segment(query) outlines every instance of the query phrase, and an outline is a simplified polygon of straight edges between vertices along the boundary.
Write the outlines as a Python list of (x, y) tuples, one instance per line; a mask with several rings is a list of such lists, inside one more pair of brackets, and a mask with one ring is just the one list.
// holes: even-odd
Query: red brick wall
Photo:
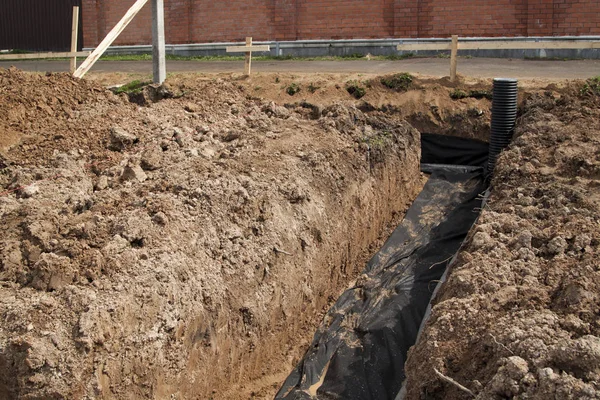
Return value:
[[(414, 37), (447, 37), (453, 34), (464, 36), (533, 36), (600, 35), (600, 1), (596, 0), (227, 0), (165, 0), (166, 38), (168, 44), (237, 41), (242, 41), (247, 35), (257, 40), (279, 40)], [(136, 0), (83, 0), (84, 46), (89, 47), (96, 46)], [(116, 45), (151, 43), (151, 7), (149, 3), (116, 41)]]
[(298, 0), (297, 25), (297, 38), (302, 39), (333, 39), (356, 38), (385, 38), (393, 36), (393, 26), (394, 22), (393, 13), (394, 0), (377, 0), (373, 1), (355, 0)]
[(446, 37), (456, 34), (462, 36), (527, 36), (527, 6), (528, 0), (420, 0), (418, 1), (396, 1), (399, 8), (395, 21), (396, 25), (395, 36), (404, 37)]

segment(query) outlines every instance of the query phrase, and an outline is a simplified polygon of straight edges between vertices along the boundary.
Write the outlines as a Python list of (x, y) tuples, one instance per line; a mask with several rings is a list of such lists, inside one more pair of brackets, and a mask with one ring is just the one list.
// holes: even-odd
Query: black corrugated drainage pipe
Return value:
[(518, 92), (516, 79), (502, 78), (495, 78), (493, 84), (492, 116), (491, 127), (491, 132), (489, 150), (489, 157), (486, 172), (486, 178), (489, 179), (493, 173), (497, 159), (502, 150), (507, 147), (511, 140), (514, 132), (517, 112), (517, 94)]

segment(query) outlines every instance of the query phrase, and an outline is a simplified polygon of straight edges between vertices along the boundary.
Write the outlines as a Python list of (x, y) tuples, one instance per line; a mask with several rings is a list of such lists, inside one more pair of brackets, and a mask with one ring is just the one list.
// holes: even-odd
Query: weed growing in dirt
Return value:
[(286, 89), (286, 93), (291, 96), (293, 96), (301, 90), (300, 86), (296, 83), (291, 83)]
[(595, 95), (600, 96), (600, 75), (595, 77), (594, 77), (587, 80), (586, 82), (580, 90), (580, 94), (583, 96)]
[(316, 92), (316, 91), (320, 89), (320, 86), (318, 86), (311, 82), (309, 86), (308, 87), (308, 91), (312, 94)]
[(130, 94), (140, 94), (143, 88), (152, 83), (149, 81), (145, 81), (135, 80), (131, 82), (117, 88), (113, 90), (115, 94), (119, 94), (123, 93)]
[(492, 93), (487, 90), (471, 90), (468, 92), (460, 89), (456, 89), (450, 92), (450, 97), (455, 100), (467, 98), (471, 98), (480, 99), (485, 98), (491, 100), (492, 98)]
[(381, 79), (381, 83), (385, 86), (391, 89), (398, 91), (407, 91), (411, 85), (413, 81), (413, 76), (408, 73), (399, 73), (389, 77), (385, 77)]
[(492, 97), (492, 93), (490, 91), (486, 90), (471, 90), (469, 93), (469, 97), (475, 98), (476, 99), (480, 99), (485, 98), (491, 101)]
[(461, 99), (469, 97), (467, 92), (464, 91), (460, 89), (456, 89), (451, 92), (450, 93), (450, 97), (455, 100)]
[(384, 132), (380, 132), (375, 135), (369, 137), (365, 137), (361, 140), (370, 146), (370, 148), (374, 148), (376, 149), (384, 147), (388, 139), (392, 136), (390, 132), (386, 131), (382, 131)]
[(346, 84), (346, 89), (354, 98), (359, 99), (363, 97), (366, 93), (366, 89), (360, 85), (361, 84), (357, 81), (353, 80), (354, 81), (348, 81)]

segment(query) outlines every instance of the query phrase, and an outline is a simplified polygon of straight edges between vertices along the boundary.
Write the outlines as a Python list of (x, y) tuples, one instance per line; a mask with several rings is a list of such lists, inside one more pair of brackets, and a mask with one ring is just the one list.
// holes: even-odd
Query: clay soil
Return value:
[[(46, 399), (120, 398), (225, 399), (270, 398), (302, 355), (324, 313), (390, 232), (421, 188), (419, 131), (488, 139), (490, 102), (485, 98), (450, 99), (451, 91), (491, 90), (491, 82), (416, 78), (407, 91), (390, 90), (377, 76), (264, 74), (247, 80), (235, 75), (174, 75), (162, 86), (129, 96), (112, 94), (105, 86), (130, 80), (130, 75), (98, 75), (80, 81), (63, 74), (40, 75), (0, 69), (0, 269), (0, 398)], [(469, 395), (431, 375), (433, 367), (463, 383), (481, 398), (492, 398), (510, 375), (510, 393), (540, 396), (545, 393), (571, 393), (574, 399), (593, 392), (599, 375), (598, 324), (598, 106), (594, 99), (581, 97), (568, 85), (552, 85), (542, 90), (530, 86), (521, 100), (524, 114), (515, 144), (501, 159), (490, 200), (438, 301), (427, 329), (412, 353), (408, 367), (409, 398), (462, 398)], [(355, 100), (345, 88), (353, 80), (366, 88), (366, 96)], [(510, 365), (525, 366), (527, 371), (517, 379)], [(294, 85), (301, 91), (291, 96), (287, 89)]]
[[(435, 301), (431, 317), (417, 345), (411, 349), (406, 367), (408, 399), (600, 399), (600, 112), (598, 95), (581, 95), (582, 85), (573, 82), (568, 90), (559, 90), (553, 85), (541, 93), (528, 94), (523, 104), (514, 140), (508, 150), (501, 155), (492, 183), (491, 196)], [(461, 389), (436, 375), (434, 368), (471, 392)]]

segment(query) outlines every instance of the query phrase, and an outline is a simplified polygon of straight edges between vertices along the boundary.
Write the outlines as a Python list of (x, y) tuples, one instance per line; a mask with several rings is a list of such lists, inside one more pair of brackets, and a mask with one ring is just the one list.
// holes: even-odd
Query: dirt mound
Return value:
[(189, 82), (176, 85), (184, 96), (140, 107), (93, 84), (63, 75), (37, 76), (12, 70), (0, 72), (2, 102), (0, 106), (3, 128), (21, 135), (21, 140), (4, 147), (0, 172), (0, 214), (3, 227), (0, 250), (0, 369), (12, 372), (0, 376), (0, 398), (234, 398), (268, 395), (284, 378), (306, 346), (322, 313), (359, 271), (389, 222), (400, 216), (420, 188), (419, 133), (409, 125), (376, 113), (367, 114), (348, 105), (331, 105), (315, 119), (305, 117), (302, 107), (289, 109), (248, 95), (243, 85), (220, 79)]
[[(600, 399), (600, 240), (600, 111), (597, 100), (588, 96), (578, 97), (580, 90), (575, 88), (560, 95), (550, 90), (526, 99), (513, 143), (501, 156), (494, 176), (492, 195), (435, 302), (430, 319), (420, 339), (410, 353), (407, 365), (408, 399), (493, 399), (516, 398), (541, 399)], [(434, 373), (434, 368), (472, 391), (472, 396)]]

